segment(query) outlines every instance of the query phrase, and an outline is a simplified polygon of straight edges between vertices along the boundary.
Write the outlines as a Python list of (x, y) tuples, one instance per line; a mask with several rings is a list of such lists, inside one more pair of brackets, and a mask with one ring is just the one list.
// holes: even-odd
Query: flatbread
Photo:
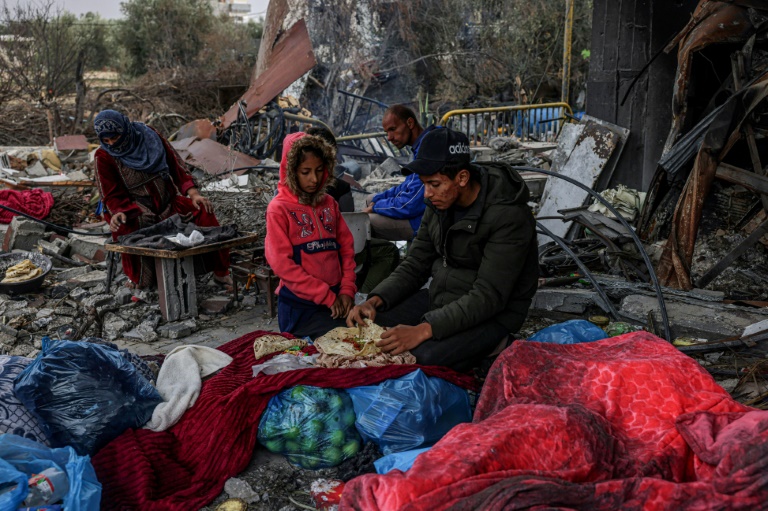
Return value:
[(336, 355), (358, 357), (374, 356), (382, 352), (374, 343), (381, 339), (381, 335), (386, 329), (366, 319), (365, 324), (362, 329), (355, 327), (337, 327), (314, 341), (315, 346), (319, 352), (331, 355)]
[(42, 269), (35, 265), (28, 258), (19, 263), (8, 268), (5, 273), (5, 276), (0, 283), (6, 284), (24, 282), (39, 276), (43, 273)]

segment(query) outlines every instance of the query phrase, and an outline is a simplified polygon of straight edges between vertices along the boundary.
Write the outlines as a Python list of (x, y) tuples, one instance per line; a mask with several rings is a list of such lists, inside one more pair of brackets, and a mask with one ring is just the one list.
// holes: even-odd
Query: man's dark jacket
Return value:
[(379, 296), (388, 309), (419, 291), (431, 275), (430, 294), (430, 309), (423, 318), (431, 324), (434, 338), (439, 340), (489, 320), (495, 320), (515, 332), (523, 322), (537, 287), (538, 273), (538, 256), (534, 218), (528, 205), (529, 191), (524, 181), (516, 171), (505, 163), (485, 163), (474, 165), (480, 172), (481, 191), (465, 216), (453, 225), (449, 225), (449, 212), (436, 210), (429, 202), (417, 235), (406, 258), (394, 272), (371, 292), (371, 296)]

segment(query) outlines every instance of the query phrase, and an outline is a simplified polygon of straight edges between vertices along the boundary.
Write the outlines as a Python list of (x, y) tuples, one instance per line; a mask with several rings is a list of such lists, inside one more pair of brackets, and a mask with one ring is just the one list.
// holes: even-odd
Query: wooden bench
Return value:
[(220, 250), (232, 248), (256, 242), (260, 238), (256, 233), (244, 232), (240, 237), (225, 241), (203, 245), (177, 251), (153, 249), (144, 247), (126, 246), (112, 242), (105, 245), (107, 251), (115, 253), (122, 253), (154, 258), (161, 313), (165, 321), (176, 321), (184, 318), (197, 317), (198, 313), (194, 264), (194, 256), (200, 255)]

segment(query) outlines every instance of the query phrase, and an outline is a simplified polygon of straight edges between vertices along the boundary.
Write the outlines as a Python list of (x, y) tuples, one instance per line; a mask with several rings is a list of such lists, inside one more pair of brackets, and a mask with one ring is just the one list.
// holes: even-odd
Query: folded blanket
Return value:
[(184, 222), (178, 213), (174, 215), (151, 226), (143, 228), (118, 238), (118, 242), (122, 245), (164, 250), (181, 250), (189, 248), (171, 241), (167, 237), (182, 234), (188, 237), (196, 230), (204, 237), (200, 245), (206, 245), (233, 239), (239, 235), (235, 225), (207, 227), (202, 227), (190, 222)]

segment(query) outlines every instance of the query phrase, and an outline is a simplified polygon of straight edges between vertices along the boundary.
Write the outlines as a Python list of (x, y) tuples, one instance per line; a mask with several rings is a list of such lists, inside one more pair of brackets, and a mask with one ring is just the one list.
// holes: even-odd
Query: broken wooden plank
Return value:
[(720, 163), (717, 168), (716, 173), (716, 177), (723, 180), (731, 183), (740, 185), (758, 194), (768, 195), (768, 178), (756, 173), (724, 163)]
[(105, 243), (105, 249), (110, 252), (117, 252), (157, 258), (170, 259), (177, 259), (211, 252), (257, 242), (259, 239), (259, 235), (251, 232), (244, 232), (240, 237), (225, 241), (210, 244), (202, 245), (179, 251), (169, 250), (154, 249), (143, 247), (118, 245), (117, 243)]

